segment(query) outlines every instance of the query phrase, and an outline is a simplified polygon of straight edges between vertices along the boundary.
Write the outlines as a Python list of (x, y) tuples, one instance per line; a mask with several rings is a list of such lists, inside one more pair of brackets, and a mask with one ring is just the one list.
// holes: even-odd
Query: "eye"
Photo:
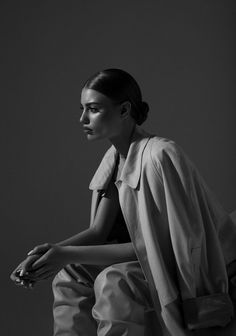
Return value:
[(95, 113), (99, 112), (99, 108), (93, 107), (89, 106), (91, 107), (88, 107), (88, 110), (93, 113)]

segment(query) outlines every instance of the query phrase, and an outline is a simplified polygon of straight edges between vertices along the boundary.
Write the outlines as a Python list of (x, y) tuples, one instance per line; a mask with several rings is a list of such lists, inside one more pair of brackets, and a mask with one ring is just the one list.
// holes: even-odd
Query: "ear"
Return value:
[(122, 103), (121, 106), (121, 115), (122, 119), (126, 119), (130, 116), (131, 108), (131, 103), (128, 101), (126, 101)]

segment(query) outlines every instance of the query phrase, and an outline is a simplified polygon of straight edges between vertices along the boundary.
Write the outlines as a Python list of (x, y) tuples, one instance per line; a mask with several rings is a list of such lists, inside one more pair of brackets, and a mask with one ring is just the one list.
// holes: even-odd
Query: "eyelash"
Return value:
[(89, 107), (88, 110), (94, 113), (98, 112), (100, 110), (97, 108)]
[[(91, 113), (95, 113), (99, 112), (99, 109), (94, 107), (88, 107), (87, 110), (93, 112)], [(83, 106), (81, 106), (80, 109), (83, 110), (84, 110)]]

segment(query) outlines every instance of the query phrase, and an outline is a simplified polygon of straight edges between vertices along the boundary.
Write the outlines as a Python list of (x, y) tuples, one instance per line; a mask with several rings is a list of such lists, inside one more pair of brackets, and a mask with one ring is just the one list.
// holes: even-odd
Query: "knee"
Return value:
[(92, 312), (94, 318), (98, 321), (119, 321), (136, 320), (136, 316), (140, 321), (143, 317), (143, 306), (138, 304), (136, 300), (135, 296), (127, 280), (127, 265), (122, 263), (110, 266), (106, 268), (99, 274), (95, 280), (94, 285), (94, 290), (96, 303), (93, 307)]
[(63, 269), (57, 273), (52, 282), (52, 288), (53, 290), (59, 286), (63, 282), (70, 281), (70, 278), (69, 280), (68, 275), (64, 269)]
[(94, 290), (96, 298), (97, 298), (104, 294), (104, 293), (109, 296), (110, 294), (114, 296), (115, 295), (119, 293), (124, 287), (127, 287), (126, 280), (126, 269), (125, 264), (120, 263), (122, 264), (118, 264), (112, 265), (106, 268), (101, 272), (99, 274), (96, 278), (94, 284)]

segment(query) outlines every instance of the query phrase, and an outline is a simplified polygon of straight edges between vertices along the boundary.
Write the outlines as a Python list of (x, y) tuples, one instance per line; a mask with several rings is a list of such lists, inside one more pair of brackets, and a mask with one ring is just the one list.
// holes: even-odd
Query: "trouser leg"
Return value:
[(96, 301), (92, 311), (93, 317), (98, 321), (98, 336), (145, 336), (145, 313), (152, 308), (151, 298), (147, 282), (144, 277), (139, 263), (135, 261), (136, 262), (131, 262), (112, 265), (104, 269), (97, 277), (94, 284), (94, 288)]
[(93, 284), (93, 279), (82, 272), (82, 276), (79, 267), (75, 268), (72, 266), (68, 266), (57, 274), (57, 275), (53, 281), (52, 286), (54, 297), (53, 313), (54, 317), (54, 336), (93, 336), (97, 335), (97, 323), (93, 318), (91, 312), (95, 302)]

